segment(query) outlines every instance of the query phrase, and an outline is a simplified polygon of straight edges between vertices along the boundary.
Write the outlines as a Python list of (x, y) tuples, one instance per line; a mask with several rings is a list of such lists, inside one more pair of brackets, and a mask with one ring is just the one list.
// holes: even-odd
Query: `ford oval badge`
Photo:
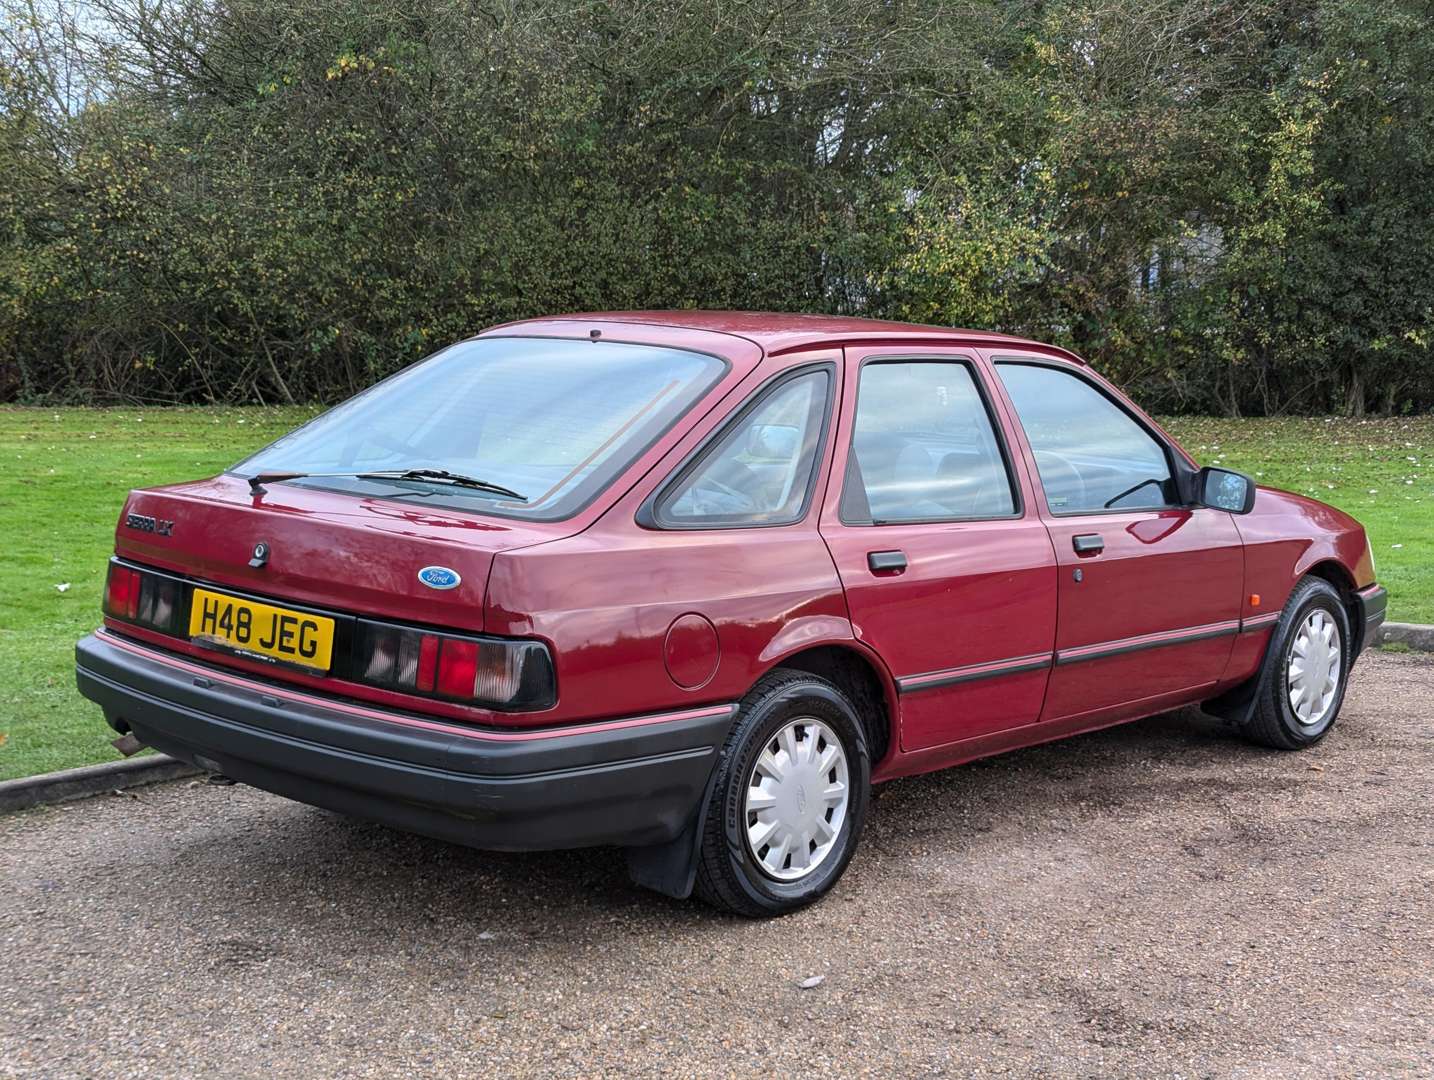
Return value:
[(418, 579), (425, 585), (431, 588), (441, 590), (448, 590), (456, 587), (462, 582), (459, 574), (450, 568), (439, 566), (427, 566), (418, 571)]

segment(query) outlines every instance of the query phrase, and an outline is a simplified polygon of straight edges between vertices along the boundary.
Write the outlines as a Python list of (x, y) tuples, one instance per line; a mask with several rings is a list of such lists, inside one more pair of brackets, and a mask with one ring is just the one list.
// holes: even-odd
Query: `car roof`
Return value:
[(505, 323), (501, 328), (507, 332), (519, 327), (535, 329), (555, 324), (607, 322), (650, 325), (722, 333), (742, 337), (759, 345), (768, 356), (818, 347), (838, 347), (850, 345), (953, 344), (1017, 347), (1051, 353), (1083, 364), (1079, 357), (1065, 349), (1026, 338), (988, 331), (819, 314), (702, 310), (653, 310), (574, 313)]

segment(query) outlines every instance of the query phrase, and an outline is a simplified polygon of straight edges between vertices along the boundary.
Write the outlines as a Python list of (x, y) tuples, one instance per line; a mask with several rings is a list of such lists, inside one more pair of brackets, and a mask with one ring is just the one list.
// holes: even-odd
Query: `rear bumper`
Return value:
[(291, 799), (474, 847), (504, 850), (534, 850), (610, 844), (638, 847), (676, 838), (695, 812), (735, 713), (735, 706), (714, 706), (561, 730), (517, 733), (480, 731), (289, 693), (270, 685), (178, 659), (101, 630), (76, 645), (77, 681), (82, 694), (101, 706), (108, 723), (173, 756)]
[(1359, 624), (1357, 628), (1358, 636), (1357, 648), (1360, 651), (1377, 640), (1378, 630), (1385, 620), (1387, 609), (1387, 592), (1382, 586), (1372, 585), (1355, 593)]

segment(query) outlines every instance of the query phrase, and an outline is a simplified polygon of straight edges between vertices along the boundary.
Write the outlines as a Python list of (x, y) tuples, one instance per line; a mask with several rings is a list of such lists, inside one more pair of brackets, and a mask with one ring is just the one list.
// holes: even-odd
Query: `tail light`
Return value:
[(112, 560), (109, 567), (103, 606), (104, 613), (113, 618), (141, 625), (169, 634), (178, 634), (181, 603), (181, 583), (173, 578), (147, 573)]
[[(331, 674), (381, 688), (503, 711), (537, 711), (552, 707), (556, 701), (556, 681), (553, 661), (546, 645), (538, 641), (451, 634), (358, 618), (335, 616), (341, 623), (339, 641), (345, 640), (344, 626), (353, 626), (351, 645), (337, 656)], [(188, 583), (180, 578), (111, 560), (104, 594), (103, 607), (106, 617), (181, 638), (188, 637)]]
[(140, 590), (140, 572), (118, 563), (110, 562), (103, 609), (105, 614), (115, 618), (133, 621), (137, 613)]
[(556, 701), (555, 675), (550, 654), (542, 642), (491, 638), (462, 637), (359, 619), (355, 637), (355, 674), (362, 682), (388, 689), (459, 701), (505, 711), (534, 711), (551, 707)]

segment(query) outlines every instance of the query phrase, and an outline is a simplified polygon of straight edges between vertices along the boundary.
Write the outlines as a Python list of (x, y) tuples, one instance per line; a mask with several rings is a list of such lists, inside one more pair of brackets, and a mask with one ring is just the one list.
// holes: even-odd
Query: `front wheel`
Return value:
[(751, 917), (781, 915), (816, 901), (837, 882), (856, 849), (868, 803), (870, 761), (864, 730), (853, 704), (834, 684), (805, 672), (777, 671), (763, 677), (746, 697), (722, 752), (702, 839), (695, 889), (711, 905)]
[(1338, 592), (1325, 580), (1312, 577), (1302, 580), (1291, 594), (1271, 643), (1272, 652), (1267, 659), (1268, 673), (1247, 733), (1253, 740), (1275, 748), (1290, 750), (1308, 748), (1323, 738), (1335, 723), (1343, 700), (1352, 655), (1349, 617)]

